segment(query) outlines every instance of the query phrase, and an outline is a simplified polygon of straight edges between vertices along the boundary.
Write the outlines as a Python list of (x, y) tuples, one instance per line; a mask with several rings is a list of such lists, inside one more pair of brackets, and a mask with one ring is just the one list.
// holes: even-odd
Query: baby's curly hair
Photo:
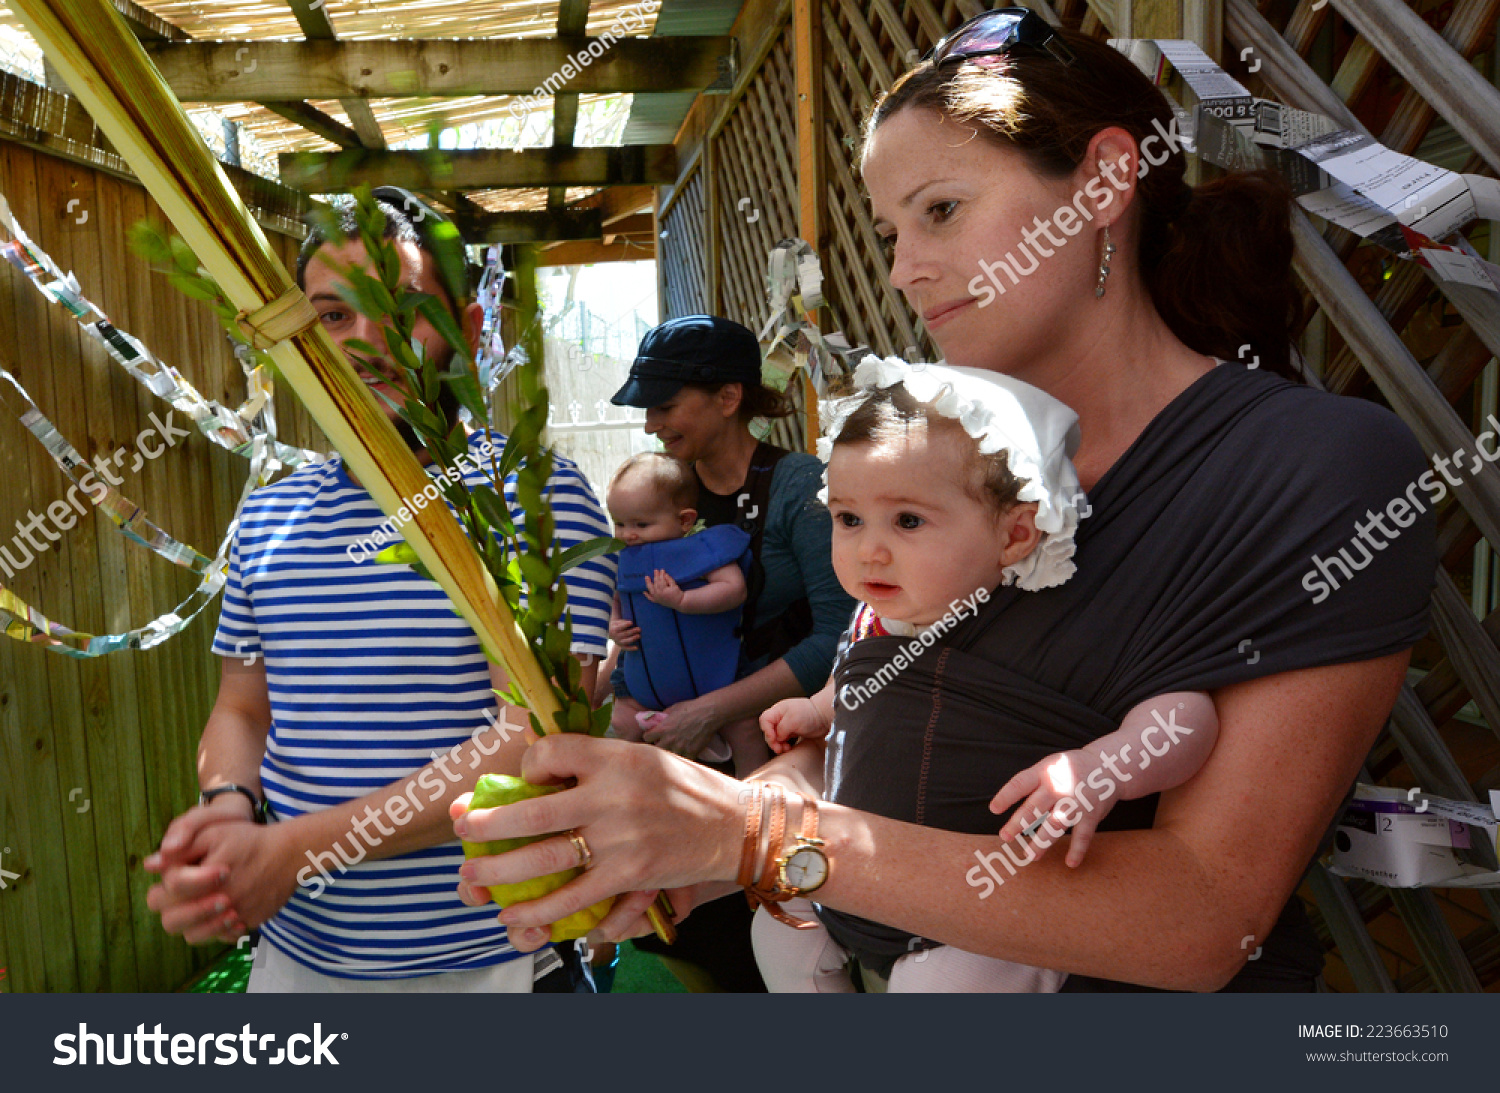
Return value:
[(907, 436), (919, 425), (930, 433), (952, 430), (966, 442), (971, 473), (965, 484), (966, 492), (978, 502), (989, 506), (996, 519), (1005, 515), (1019, 500), (1019, 493), (1025, 483), (1010, 471), (1007, 451), (1003, 449), (994, 453), (981, 453), (977, 443), (956, 420), (940, 414), (914, 397), (901, 382), (876, 388), (865, 395), (844, 420), (832, 440), (833, 446), (860, 444), (879, 444)]

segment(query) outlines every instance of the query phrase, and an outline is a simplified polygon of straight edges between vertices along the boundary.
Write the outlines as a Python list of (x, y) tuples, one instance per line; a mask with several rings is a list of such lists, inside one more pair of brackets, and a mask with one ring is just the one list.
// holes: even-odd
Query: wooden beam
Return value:
[[(340, 102), (352, 125), (360, 146), (373, 149), (386, 147), (386, 142), (380, 126), (368, 102), (356, 97), (342, 97)], [(287, 0), (306, 38), (311, 41), (332, 41), (337, 37), (322, 0)]]
[[(1405, 420), (1426, 452), (1454, 452), (1473, 444), (1473, 434), (1346, 268), (1300, 209), (1293, 209), (1292, 219), (1295, 244), (1294, 270), (1361, 360), (1391, 407)], [(1452, 489), (1457, 499), (1490, 542), (1500, 542), (1500, 470), (1485, 464)]]
[[(585, 93), (677, 92), (707, 88), (718, 76), (720, 60), (731, 54), (731, 37), (697, 36), (618, 39), (606, 37), (473, 39), (147, 43), (146, 49), (177, 97), (185, 102), (276, 101), (412, 96), (438, 97)], [(594, 60), (588, 52), (597, 44), (604, 52)], [(580, 55), (591, 58), (587, 67), (575, 63)]]
[(617, 220), (652, 208), (657, 188), (649, 185), (635, 186), (610, 186), (573, 204), (571, 209), (587, 209), (596, 208), (601, 210), (603, 226), (607, 227)]
[(727, 96), (698, 96), (674, 138), (679, 154), (680, 171), (672, 192), (661, 203), (661, 214), (666, 216), (680, 189), (694, 170), (703, 142), (711, 131), (716, 133), (728, 119), (749, 88), (762, 63), (780, 37), (784, 24), (791, 16), (791, 0), (746, 0), (729, 34), (735, 42), (740, 65), (734, 86)]
[(1121, 28), (1125, 25), (1120, 19), (1119, 10), (1126, 0), (1087, 0), (1088, 9), (1080, 29), (1085, 33), (1092, 33), (1091, 21), (1102, 24), (1111, 37), (1128, 37)]
[(600, 240), (602, 236), (602, 217), (599, 210), (549, 210), (543, 211), (524, 211), (488, 213), (478, 217), (462, 216), (458, 218), (458, 225), (468, 243), (474, 245), (543, 242), (565, 240)]
[(1225, 0), (1225, 24), (1226, 34), (1236, 55), (1251, 46), (1264, 69), (1260, 76), (1282, 101), (1297, 108), (1329, 116), (1345, 128), (1367, 135), (1368, 131), (1347, 106), (1316, 74), (1308, 64), (1259, 12), (1253, 0)]
[(601, 186), (669, 181), (676, 176), (676, 151), (673, 145), (644, 145), (604, 148), (499, 150), (491, 149), (432, 151), (381, 151), (330, 153), (282, 153), (278, 159), (283, 183), (310, 192), (338, 192), (362, 182), (395, 185), (411, 189), (469, 190), (499, 188), (532, 188), (556, 185)]
[(794, 0), (793, 10), (798, 182), (798, 227), (800, 236), (820, 255), (825, 253), (827, 184), (823, 152), (824, 146), (823, 73), (821, 0)]
[(343, 148), (354, 148), (363, 147), (359, 134), (322, 111), (305, 102), (271, 102), (260, 104), (272, 112)]
[(706, 312), (711, 315), (721, 314), (723, 302), (723, 231), (720, 207), (722, 203), (718, 137), (712, 135), (705, 141), (702, 162), (704, 176), (703, 197), (703, 294)]
[(112, 5), (121, 15), (137, 38), (143, 41), (156, 41), (171, 40), (176, 41), (191, 40), (191, 36), (185, 31), (149, 10), (130, 0), (111, 0)]
[[(798, 165), (798, 216), (799, 234), (820, 258), (828, 254), (826, 232), (827, 184), (824, 155), (823, 38), (821, 0), (793, 0), (793, 45), (796, 104), (795, 117)], [(814, 452), (819, 434), (817, 393), (809, 376), (800, 374), (803, 385), (803, 451)], [(806, 317), (812, 326), (821, 327), (819, 311), (813, 308)]]
[(622, 218), (602, 230), (603, 241), (607, 243), (617, 237), (626, 236), (647, 239), (651, 238), (654, 230), (654, 222), (650, 210)]
[(594, 242), (567, 242), (538, 251), (537, 266), (544, 267), (589, 264), (605, 262), (635, 261), (650, 260), (656, 258), (656, 250), (653, 244), (619, 241), (610, 245)]
[(1182, 0), (1182, 19), (1183, 37), (1194, 41), (1202, 47), (1209, 56), (1217, 62), (1222, 61), (1224, 35), (1223, 20), (1223, 0)]
[[(577, 92), (561, 92), (553, 98), (553, 147), (573, 147), (579, 103)], [(560, 0), (557, 24), (557, 37), (564, 38), (586, 35), (587, 17), (590, 0)], [(566, 186), (549, 188), (547, 202), (548, 210), (559, 211), (566, 204)]]

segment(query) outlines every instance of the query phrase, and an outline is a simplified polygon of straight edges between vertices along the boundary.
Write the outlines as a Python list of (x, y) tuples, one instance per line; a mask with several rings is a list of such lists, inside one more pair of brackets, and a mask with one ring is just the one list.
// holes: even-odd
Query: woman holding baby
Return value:
[[(463, 837), (491, 839), (574, 829), (592, 850), (590, 869), (551, 896), (501, 912), (518, 947), (540, 946), (547, 923), (610, 894), (627, 893), (599, 929), (608, 938), (639, 935), (653, 891), (667, 888), (679, 914), (742, 885), (786, 938), (806, 936), (815, 978), (845, 952), (888, 965), (902, 947), (957, 951), (951, 989), (1312, 991), (1322, 955), (1294, 892), (1398, 695), (1413, 644), (1425, 633), (1436, 551), (1428, 513), (1334, 594), (1315, 603), (1302, 582), (1313, 555), (1334, 553), (1361, 520), (1421, 474), (1426, 463), (1411, 433), (1387, 410), (1290, 382), (1290, 193), (1272, 176), (1241, 173), (1189, 188), (1180, 154), (1141, 175), (1140, 142), (1173, 120), (1158, 89), (1113, 48), (1006, 8), (967, 22), (892, 87), (868, 120), (860, 165), (895, 284), (926, 324), (952, 372), (887, 361), (861, 365), (853, 408), (832, 425), (827, 490), (837, 577), (862, 602), (830, 684), (814, 699), (771, 706), (761, 723), (782, 754), (745, 783), (626, 742), (549, 736), (528, 750), (523, 771), (532, 781), (578, 780), (562, 794), (458, 819)], [(981, 609), (943, 631), (865, 705), (890, 701), (890, 717), (838, 703), (844, 684), (864, 686), (972, 580), (990, 592)], [(577, 865), (574, 843), (564, 835), (464, 865), (460, 894)], [(1195, 756), (1163, 743), (1163, 762), (1184, 764), (1136, 795), (1161, 767), (1130, 766), (1118, 741), (1154, 750), (1196, 708), (1194, 724), (1217, 723), (1217, 739)], [(1042, 225), (1074, 229), (1023, 277), (984, 272), (1030, 245)]]

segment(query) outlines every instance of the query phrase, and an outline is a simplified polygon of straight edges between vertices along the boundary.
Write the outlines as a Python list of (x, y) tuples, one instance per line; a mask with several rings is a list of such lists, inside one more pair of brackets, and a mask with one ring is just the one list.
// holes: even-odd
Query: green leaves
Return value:
[(553, 562), (559, 575), (581, 563), (604, 554), (613, 553), (623, 549), (626, 545), (623, 541), (615, 538), (600, 537), (576, 544), (561, 553)]

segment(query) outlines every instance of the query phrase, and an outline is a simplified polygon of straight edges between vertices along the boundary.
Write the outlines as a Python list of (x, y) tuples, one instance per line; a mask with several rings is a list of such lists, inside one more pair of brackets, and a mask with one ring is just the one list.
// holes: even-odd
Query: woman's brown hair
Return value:
[[(737, 414), (738, 420), (747, 424), (757, 418), (775, 419), (787, 417), (795, 413), (795, 406), (789, 396), (763, 384), (741, 384), (742, 395)], [(702, 391), (712, 395), (728, 384), (722, 383), (711, 384), (683, 383), (684, 388)]]
[[(1262, 368), (1292, 377), (1291, 331), (1302, 306), (1292, 278), (1291, 189), (1272, 171), (1232, 172), (1193, 189), (1184, 181), (1185, 156), (1174, 150), (1164, 163), (1148, 166), (1137, 184), (1138, 224), (1137, 250), (1141, 277), (1160, 316), (1183, 343), (1196, 351), (1233, 361), (1259, 356)], [(906, 108), (926, 109), (975, 126), (982, 137), (1023, 154), (1037, 174), (1052, 179), (1068, 177), (1078, 168), (1095, 133), (1115, 126), (1129, 132), (1139, 146), (1149, 135), (1174, 132), (1172, 109), (1159, 89), (1126, 57), (1108, 44), (1067, 30), (1058, 31), (1079, 62), (1069, 67), (1049, 54), (1018, 47), (1006, 55), (935, 68), (926, 60), (901, 76), (865, 119), (865, 147), (881, 122)]]

